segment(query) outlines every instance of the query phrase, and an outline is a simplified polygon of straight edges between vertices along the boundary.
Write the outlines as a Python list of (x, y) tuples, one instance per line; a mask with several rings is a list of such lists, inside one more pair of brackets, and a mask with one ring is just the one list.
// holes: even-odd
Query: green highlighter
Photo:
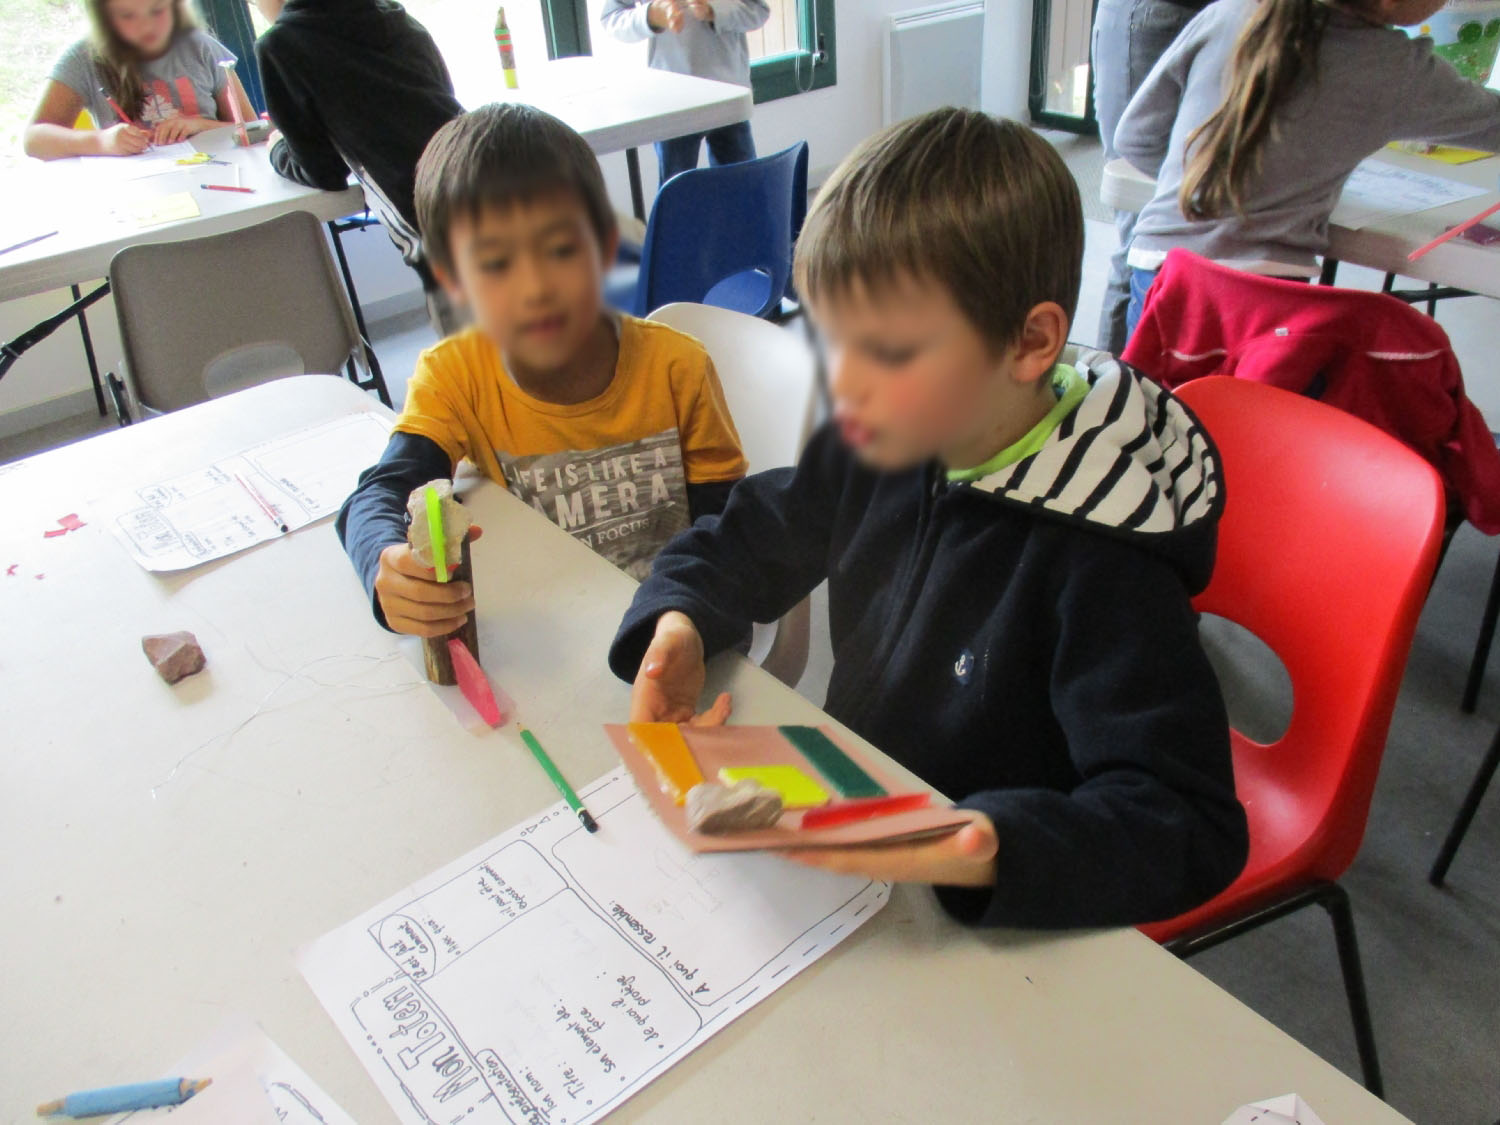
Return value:
[(425, 505), (432, 551), (437, 581), (445, 583), (449, 581), (450, 575), (446, 558), (446, 542), (442, 517), (441, 500), (435, 488), (428, 486), (424, 492)]

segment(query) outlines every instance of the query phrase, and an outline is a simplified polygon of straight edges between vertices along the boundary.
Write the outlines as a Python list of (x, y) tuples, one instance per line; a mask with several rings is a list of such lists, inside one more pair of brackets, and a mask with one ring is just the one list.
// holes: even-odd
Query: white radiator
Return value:
[(883, 124), (889, 124), (944, 105), (977, 108), (980, 103), (980, 83), (984, 22), (983, 0), (959, 0), (953, 2), (894, 13), (887, 18), (883, 45), (884, 63)]

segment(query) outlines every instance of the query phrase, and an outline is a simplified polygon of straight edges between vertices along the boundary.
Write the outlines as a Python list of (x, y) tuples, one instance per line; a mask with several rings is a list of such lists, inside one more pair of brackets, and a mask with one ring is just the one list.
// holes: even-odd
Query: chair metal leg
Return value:
[(1473, 713), (1482, 684), (1498, 618), (1500, 618), (1500, 558), (1498, 558), (1484, 610), (1473, 656), (1471, 662), (1461, 703), (1463, 713)]
[(342, 245), (341, 235), (344, 230), (361, 229), (374, 223), (362, 221), (352, 221), (347, 224), (329, 220), (327, 224), (341, 273), (351, 304), (367, 367), (370, 372), (370, 379), (363, 383), (357, 378), (351, 362), (349, 366), (349, 376), (352, 382), (366, 390), (374, 389), (381, 402), (388, 407), (394, 406), (373, 349), (369, 342), (369, 335), (364, 319), (362, 309)]
[(625, 150), (628, 177), (634, 217), (643, 222), (647, 220), (638, 148), (630, 147)]
[(128, 403), (128, 395), (123, 381), (117, 376), (112, 373), (106, 373), (105, 379), (110, 397), (117, 425), (122, 428), (131, 424), (133, 420), (130, 414)]
[(1429, 874), (1429, 882), (1435, 886), (1442, 886), (1448, 869), (1463, 839), (1483, 797), (1500, 764), (1500, 730), (1498, 730), (1462, 804)]
[(1365, 1086), (1371, 1093), (1383, 1098), (1383, 1082), (1378, 1060), (1351, 910), (1346, 892), (1335, 883), (1318, 883), (1262, 906), (1243, 916), (1205, 930), (1182, 935), (1162, 944), (1165, 949), (1184, 959), (1315, 903), (1326, 909), (1331, 918)]
[(1332, 922), (1365, 1085), (1372, 1094), (1384, 1098), (1383, 1082), (1378, 1059), (1352, 914), (1347, 894), (1338, 884), (1329, 884), (1319, 901), (1329, 915)]

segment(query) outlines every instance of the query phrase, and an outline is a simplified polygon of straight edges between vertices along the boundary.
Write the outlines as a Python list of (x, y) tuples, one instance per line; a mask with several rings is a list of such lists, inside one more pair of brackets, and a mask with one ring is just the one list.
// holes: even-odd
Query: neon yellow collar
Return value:
[(1018, 440), (998, 452), (981, 464), (968, 468), (947, 470), (946, 479), (950, 482), (970, 482), (981, 479), (1036, 453), (1062, 421), (1072, 412), (1088, 393), (1089, 385), (1072, 366), (1060, 363), (1054, 369), (1052, 375), (1052, 388), (1059, 398), (1046, 415)]

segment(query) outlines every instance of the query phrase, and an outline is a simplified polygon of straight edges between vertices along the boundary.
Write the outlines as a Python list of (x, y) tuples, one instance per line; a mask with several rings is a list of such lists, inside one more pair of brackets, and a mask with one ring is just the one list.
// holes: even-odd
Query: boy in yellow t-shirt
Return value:
[(663, 326), (616, 313), (602, 306), (602, 278), (616, 251), (618, 234), (598, 163), (582, 138), (559, 120), (526, 105), (494, 104), (465, 114), (439, 129), (417, 167), (416, 206), (423, 239), (435, 275), (453, 300), (469, 304), (475, 324), (423, 353), (409, 384), (405, 408), (378, 464), (365, 472), (339, 514), (337, 529), (382, 623), (394, 631), (436, 637), (457, 628), (473, 603), (467, 583), (437, 583), (406, 546), (405, 507), (410, 490), (435, 477), (449, 476), (463, 458), (626, 571), (643, 578), (666, 540), (700, 516), (719, 512), (747, 466), (711, 360), (697, 341)]

